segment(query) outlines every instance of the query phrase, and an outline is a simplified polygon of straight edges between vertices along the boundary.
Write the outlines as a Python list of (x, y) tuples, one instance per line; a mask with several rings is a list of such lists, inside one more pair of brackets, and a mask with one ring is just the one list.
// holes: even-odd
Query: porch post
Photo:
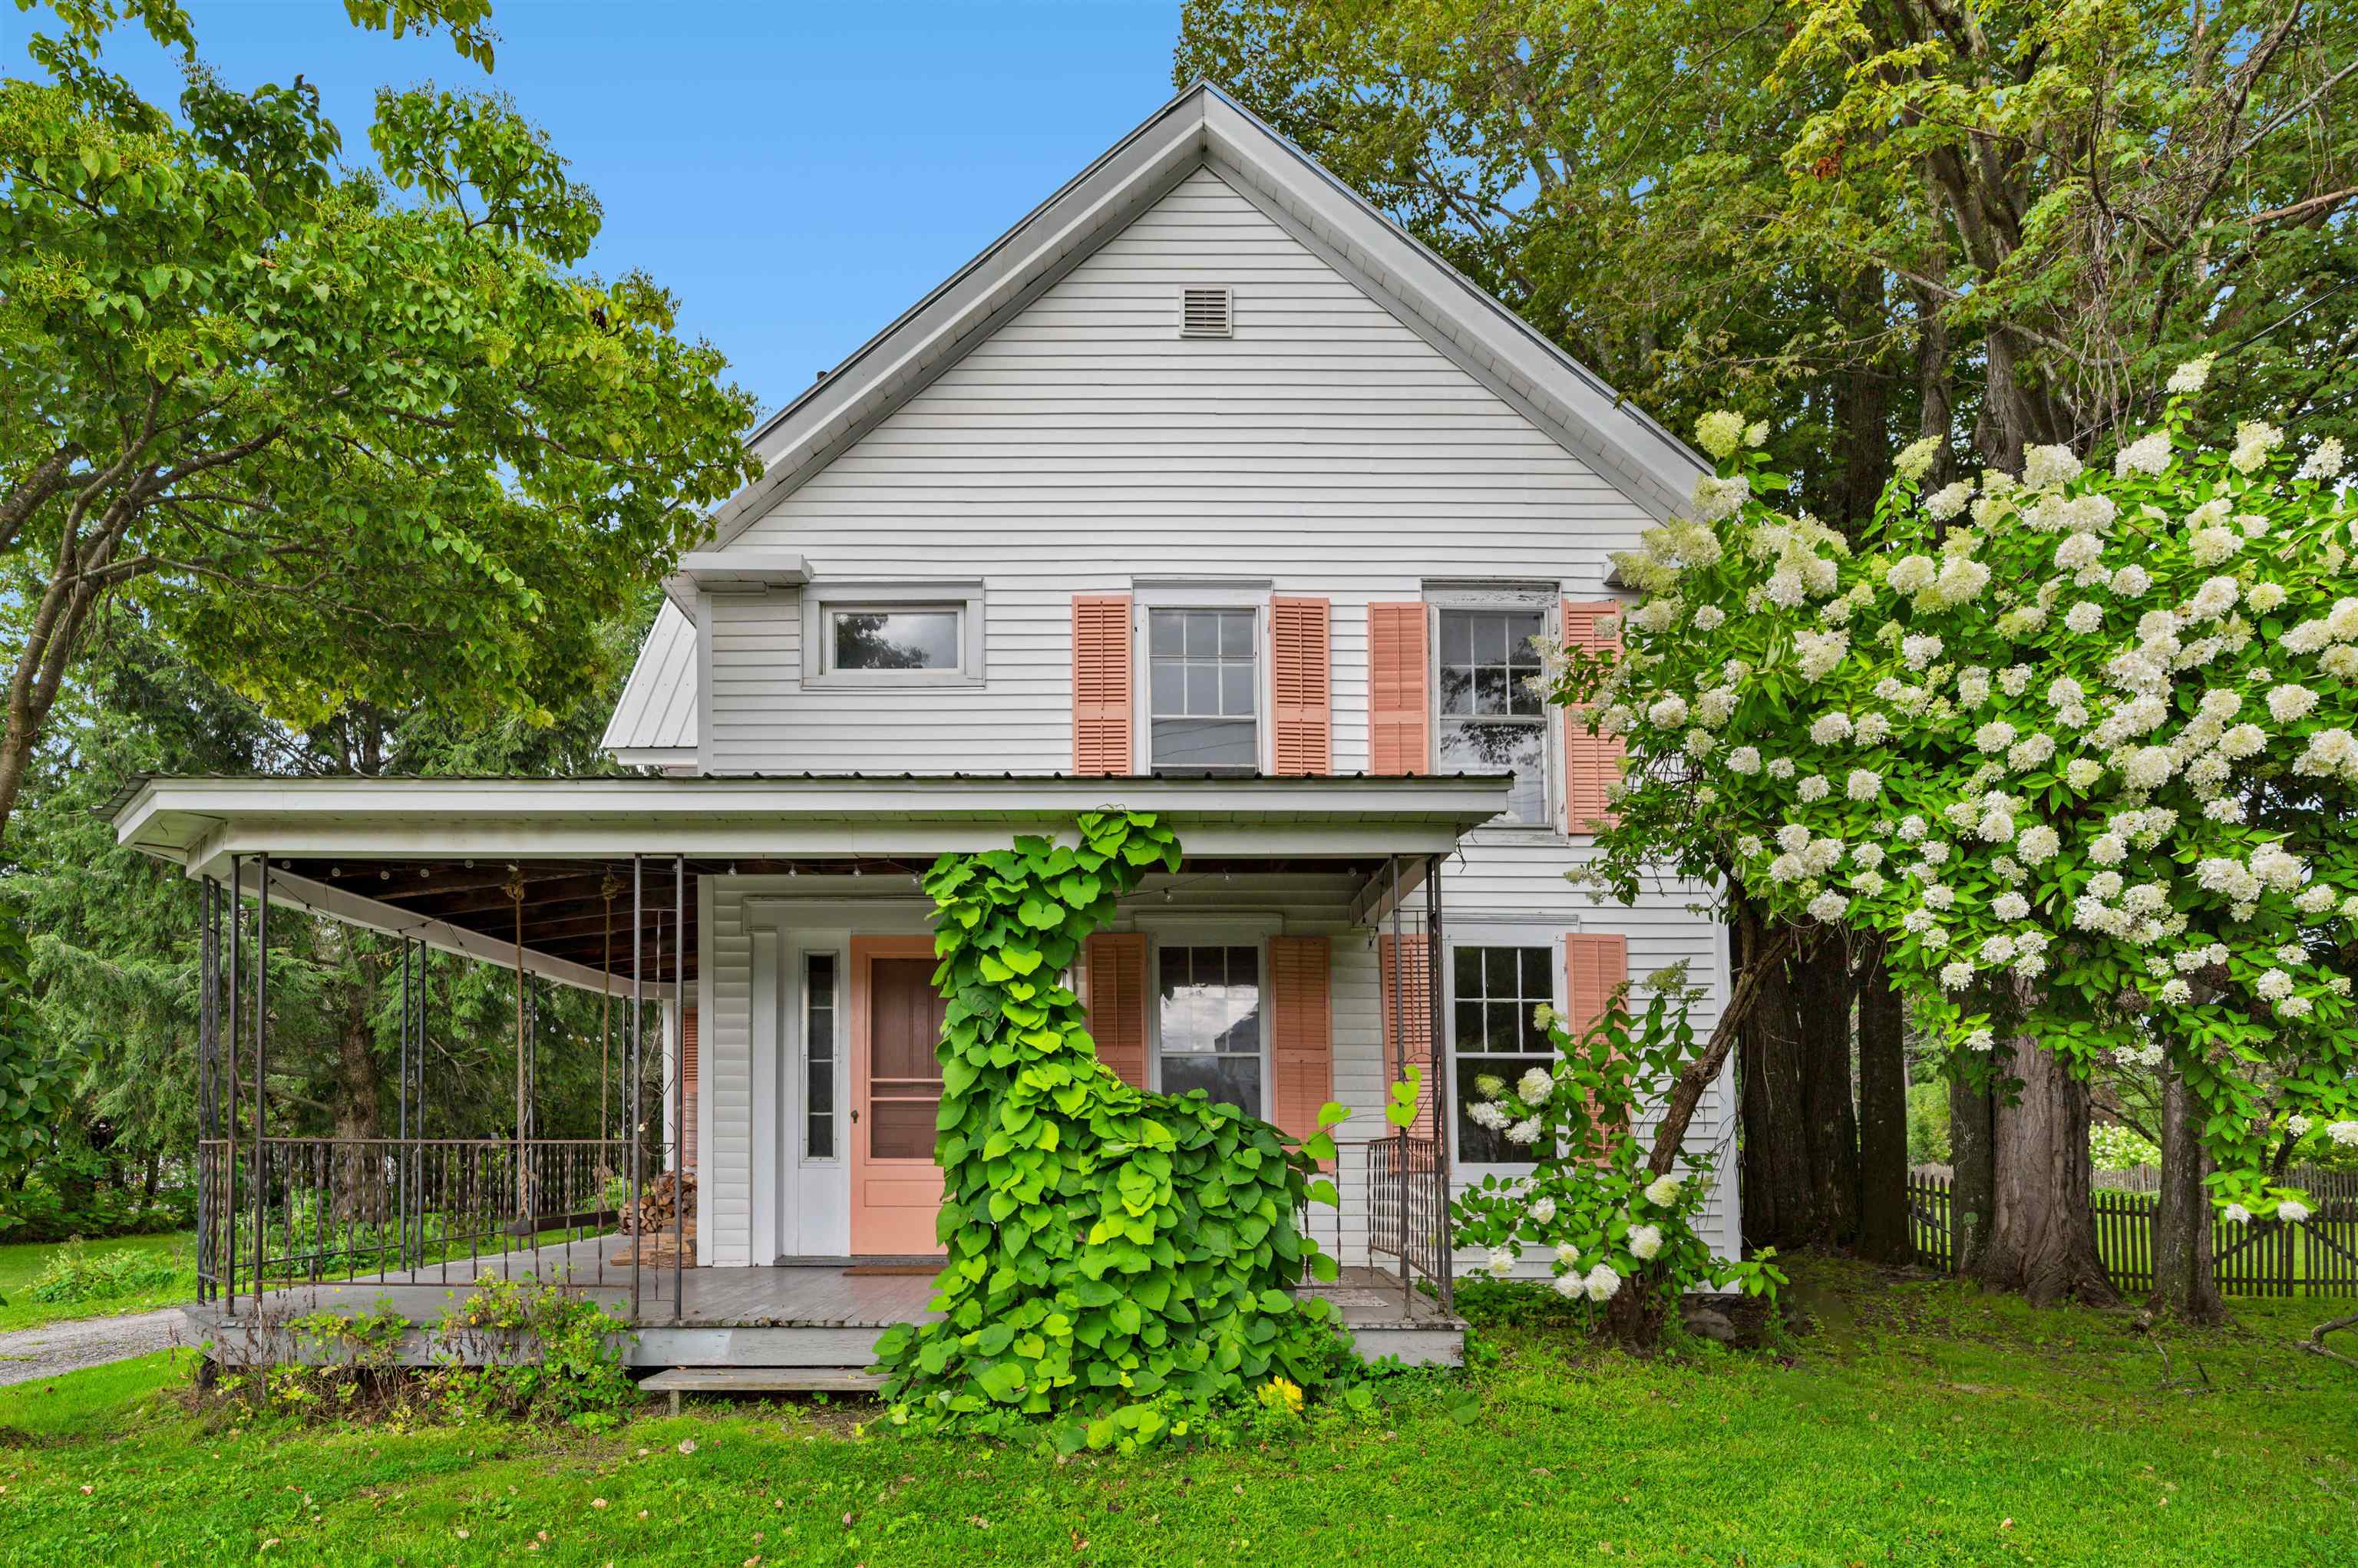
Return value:
[(635, 1326), (641, 1316), (641, 1253), (645, 1238), (644, 1215), (642, 1204), (643, 1152), (642, 1059), (643, 1044), (644, 875), (641, 857), (635, 853), (632, 856), (633, 940), (632, 1008), (628, 1027), (629, 1081), (626, 1089), (630, 1146), (630, 1210), (633, 1223), (630, 1249), (632, 1263), (631, 1293), (631, 1321)]
[(199, 1156), (198, 1161), (199, 1302), (209, 1301), (209, 1279), (215, 1260), (210, 1249), (217, 1217), (210, 1145), (217, 1136), (218, 1087), (218, 992), (219, 886), (208, 876), (200, 883), (200, 1033), (198, 1046), (199, 1100), (198, 1107)]
[(255, 940), (254, 1042), (254, 1084), (253, 1115), (254, 1154), (254, 1260), (255, 1271), (254, 1297), (256, 1315), (261, 1314), (266, 1246), (265, 1233), (268, 1179), (266, 1147), (266, 1072), (268, 1018), (268, 928), (270, 860), (266, 852), (254, 857), (257, 872), (257, 910)]
[[(1391, 1039), (1398, 1055), (1397, 1065), (1403, 1078), (1408, 1061), (1404, 1000), (1406, 951), (1402, 940), (1401, 892), (1399, 857), (1396, 853), (1386, 858), (1390, 884), (1391, 954), (1391, 981), (1390, 1000), (1392, 1015)], [(1400, 1217), (1401, 1265), (1404, 1314), (1413, 1306), (1413, 1282), (1410, 1235), (1413, 1218), (1408, 1194), (1412, 1173), (1409, 1141), (1412, 1135), (1411, 1127), (1398, 1129), (1398, 1167), (1394, 1174), (1397, 1189), (1393, 1195)], [(1394, 1064), (1385, 1064), (1387, 1077), (1394, 1071)]]
[(235, 1310), (236, 1227), (240, 1213), (237, 1197), (238, 1083), (237, 1034), (242, 969), (239, 940), (243, 920), (242, 886), (243, 856), (232, 855), (228, 899), (229, 939), (226, 975), (229, 1004), (224, 1048), (227, 1092), (222, 1130), (222, 1156), (225, 1173), (223, 1199), (220, 1211), (225, 1227), (223, 1276), (229, 1308)]
[(1444, 927), (1440, 878), (1445, 857), (1433, 854), (1427, 858), (1425, 882), (1427, 896), (1427, 975), (1430, 1046), (1434, 1100), (1434, 1158), (1438, 1200), (1437, 1220), (1440, 1241), (1440, 1292), (1444, 1313), (1454, 1311), (1454, 1238), (1451, 1222), (1450, 1164), (1448, 1148), (1454, 1119), (1448, 1119), (1445, 1096), (1454, 1088), (1444, 1077), (1444, 1011), (1442, 987)]
[(686, 1196), (685, 994), (685, 856), (676, 856), (672, 975), (674, 1001), (671, 1011), (673, 1040), (674, 1176), (675, 1242), (674, 1291), (674, 1322), (679, 1321), (683, 1314), (684, 1240)]
[(400, 940), (400, 997), (401, 1015), (397, 1080), (395, 1198), (396, 1202), (396, 1270), (406, 1267), (410, 1214), (409, 1101), (412, 1043), (412, 941), (405, 935)]

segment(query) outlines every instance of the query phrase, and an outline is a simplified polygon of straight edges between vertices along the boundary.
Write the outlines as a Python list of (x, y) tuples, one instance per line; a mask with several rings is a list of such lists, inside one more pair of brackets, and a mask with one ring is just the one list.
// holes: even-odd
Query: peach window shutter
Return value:
[(1330, 603), (1326, 599), (1281, 598), (1272, 600), (1271, 610), (1274, 773), (1282, 775), (1321, 775), (1332, 773), (1331, 717), (1332, 704)]
[(1402, 1078), (1405, 1065), (1417, 1065), (1423, 1072), (1417, 1121), (1411, 1130), (1420, 1137), (1431, 1137), (1434, 1131), (1433, 1102), (1438, 1088), (1432, 1048), (1431, 975), (1426, 957), (1427, 938), (1422, 935), (1405, 935), (1397, 939), (1387, 933), (1379, 936), (1379, 1000), (1384, 1035), (1387, 1086)]
[(682, 1163), (691, 1169), (696, 1163), (697, 1129), (698, 1125), (698, 1104), (700, 1062), (700, 1044), (698, 1010), (690, 1005), (682, 1010), (680, 1033), (682, 1084), (688, 1131), (687, 1145), (683, 1152)]
[(1422, 602), (1369, 604), (1369, 687), (1370, 771), (1379, 775), (1422, 774), (1430, 772), (1429, 699), (1427, 687), (1426, 610)]
[(1074, 719), (1074, 772), (1081, 775), (1130, 774), (1133, 767), (1132, 730), (1131, 609), (1129, 596), (1075, 596), (1072, 610)]
[(1628, 979), (1627, 937), (1619, 934), (1571, 934), (1565, 937), (1566, 989), (1566, 1029), (1578, 1039), (1602, 1017), (1614, 999), (1614, 992)]
[[(1566, 823), (1568, 831), (1577, 834), (1592, 832), (1591, 823), (1612, 821), (1611, 791), (1620, 776), (1624, 746), (1620, 737), (1589, 733), (1583, 718), (1567, 709), (1564, 717)], [(1592, 650), (1617, 648), (1618, 638), (1602, 630), (1602, 623), (1617, 618), (1626, 608), (1617, 601), (1578, 602), (1566, 600), (1562, 605), (1564, 638), (1567, 647)]]
[(1146, 1087), (1146, 935), (1141, 933), (1105, 933), (1088, 937), (1085, 948), (1088, 1025), (1099, 1061), (1131, 1087)]
[(1271, 937), (1270, 957), (1271, 986), (1275, 1124), (1299, 1140), (1316, 1132), (1318, 1110), (1333, 1098), (1329, 942), (1325, 937)]

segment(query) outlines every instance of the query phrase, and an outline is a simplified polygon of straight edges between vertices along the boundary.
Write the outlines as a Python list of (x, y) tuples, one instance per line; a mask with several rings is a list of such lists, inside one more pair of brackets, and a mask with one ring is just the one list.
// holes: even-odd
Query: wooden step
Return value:
[(872, 1394), (883, 1386), (883, 1376), (851, 1368), (734, 1367), (687, 1367), (665, 1369), (644, 1379), (639, 1385), (644, 1391), (666, 1393), (672, 1413), (678, 1413), (683, 1394), (751, 1393), (755, 1394), (800, 1393)]

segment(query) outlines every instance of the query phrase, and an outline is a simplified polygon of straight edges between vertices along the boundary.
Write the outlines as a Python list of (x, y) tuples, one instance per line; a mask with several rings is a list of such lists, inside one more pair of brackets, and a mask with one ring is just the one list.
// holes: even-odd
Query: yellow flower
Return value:
[(1260, 1391), (1260, 1401), (1271, 1410), (1282, 1409), (1297, 1415), (1303, 1408), (1303, 1395), (1300, 1387), (1283, 1377), (1271, 1379)]

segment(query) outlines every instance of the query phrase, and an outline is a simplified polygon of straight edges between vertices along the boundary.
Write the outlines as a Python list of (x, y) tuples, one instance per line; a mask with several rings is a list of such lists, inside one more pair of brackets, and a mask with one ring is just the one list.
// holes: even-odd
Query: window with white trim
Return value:
[(1260, 946), (1255, 945), (1161, 945), (1156, 949), (1156, 1038), (1158, 1081), (1162, 1092), (1177, 1095), (1198, 1089), (1256, 1118), (1263, 1113), (1263, 1014)]
[(1249, 608), (1149, 608), (1148, 612), (1148, 722), (1151, 771), (1159, 773), (1251, 775), (1259, 772), (1260, 760), (1258, 611)]
[(980, 584), (932, 581), (828, 582), (805, 589), (802, 609), (803, 674), (806, 684), (883, 687), (974, 684), (982, 680), (982, 593)]
[(1534, 1066), (1552, 1070), (1557, 1056), (1534, 1018), (1534, 1009), (1554, 1000), (1554, 949), (1544, 946), (1460, 946), (1451, 948), (1450, 991), (1451, 1049), (1458, 1139), (1457, 1161), (1462, 1164), (1531, 1163), (1541, 1152), (1532, 1144), (1513, 1140), (1509, 1132), (1531, 1114), (1516, 1091), (1520, 1078)]
[(1542, 827), (1549, 825), (1546, 701), (1533, 682), (1543, 674), (1544, 661), (1535, 640), (1545, 634), (1546, 616), (1537, 609), (1442, 607), (1437, 612), (1438, 772), (1485, 774), (1513, 773), (1514, 780), (1500, 823)]

